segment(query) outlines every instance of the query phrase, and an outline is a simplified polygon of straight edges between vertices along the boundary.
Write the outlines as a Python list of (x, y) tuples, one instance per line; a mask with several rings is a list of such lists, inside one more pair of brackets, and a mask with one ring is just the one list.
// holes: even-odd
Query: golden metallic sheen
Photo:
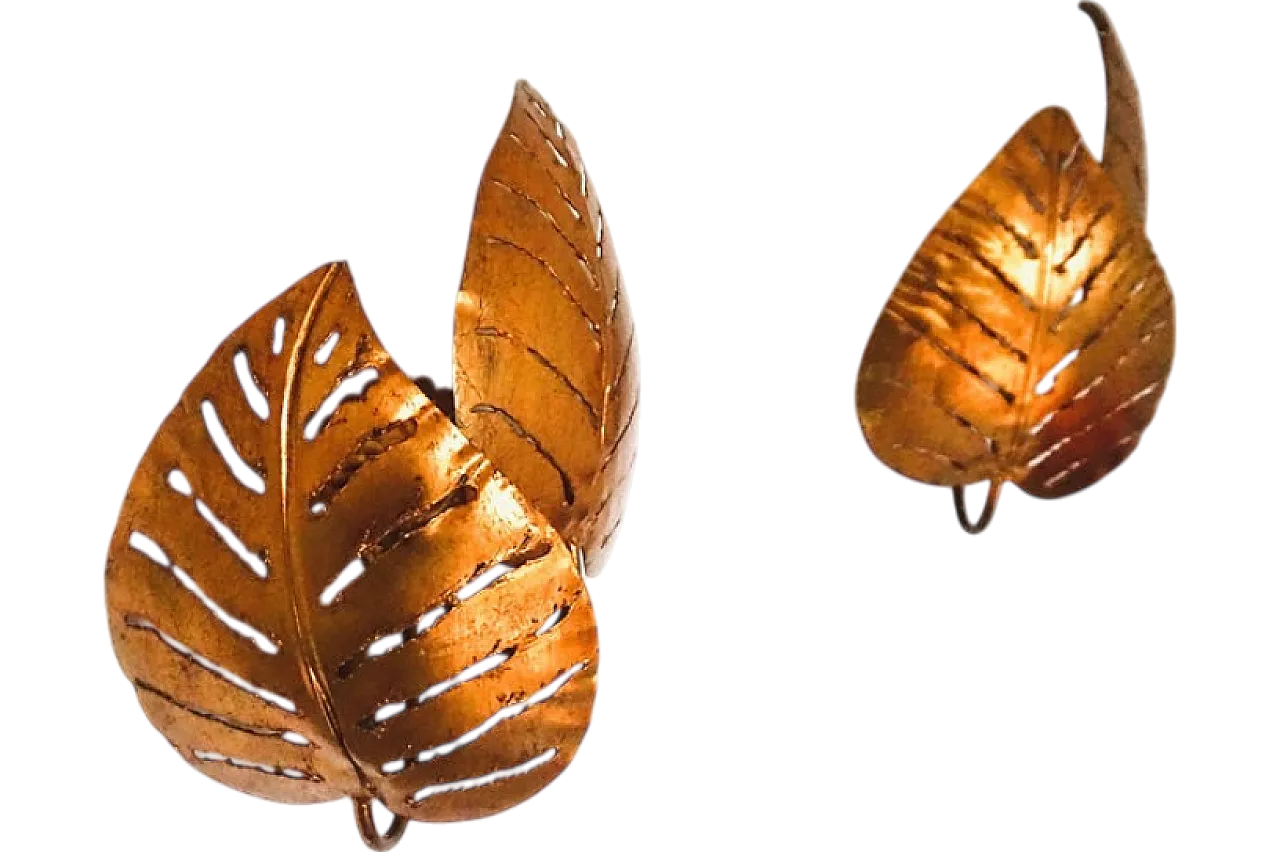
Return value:
[(600, 572), (621, 519), (636, 449), (639, 382), (634, 326), (609, 231), (573, 138), (534, 89), (521, 82), (507, 120), (482, 177), (455, 318), (455, 386), (458, 426), (582, 554), (589, 576)]
[[(1094, 160), (1065, 110), (1045, 109), (1021, 128), (935, 227), (909, 265), (875, 327), (864, 354), (858, 382), (858, 411), (863, 432), (876, 455), (893, 469), (922, 482), (953, 487), (960, 523), (974, 533), (990, 522), (1002, 483), (1010, 480), (1037, 497), (1061, 497), (1084, 488), (1112, 471), (1133, 451), (1164, 390), (1173, 358), (1174, 314), (1172, 294), (1144, 232), (1146, 183), (1145, 152), (1136, 89), (1111, 24), (1097, 5), (1084, 4), (1100, 33), (1107, 70), (1109, 102), (1105, 155), (1101, 164)], [(987, 479), (992, 485), (981, 520), (970, 524), (964, 509), (962, 487)]]
[[(408, 819), (451, 820), (482, 816), (512, 806), (546, 784), (567, 765), (587, 727), (594, 693), (596, 637), (591, 605), (571, 555), (558, 535), (391, 360), (367, 324), (346, 266), (336, 263), (306, 277), (230, 336), (194, 380), (153, 441), (132, 482), (110, 550), (106, 583), (112, 634), (119, 658), (151, 720), (193, 766), (231, 787), (284, 802), (378, 799)], [(344, 379), (369, 371), (378, 375), (361, 393), (345, 398), (309, 441), (306, 425)], [(420, 791), (520, 766), (549, 752), (552, 759), (508, 780), (415, 799)], [(511, 710), (573, 670), (574, 674), (552, 694), (466, 744), (448, 747), (505, 708)], [(259, 486), (245, 485), (213, 443), (207, 410), (213, 412)], [(242, 352), (268, 408), (266, 418), (255, 413), (233, 365)], [(447, 688), (440, 687), (498, 652), (511, 655), (503, 665)], [(471, 595), (467, 587), (500, 562), (516, 567), (500, 580)], [(330, 600), (324, 593), (356, 559), (364, 572)], [(335, 331), (338, 343), (323, 364), (317, 354)], [(285, 320), (279, 353), (272, 348), (276, 319)], [(383, 720), (379, 713), (402, 702), (408, 706)], [(564, 617), (548, 631), (537, 632), (559, 613)], [(232, 629), (229, 618), (257, 633)]]

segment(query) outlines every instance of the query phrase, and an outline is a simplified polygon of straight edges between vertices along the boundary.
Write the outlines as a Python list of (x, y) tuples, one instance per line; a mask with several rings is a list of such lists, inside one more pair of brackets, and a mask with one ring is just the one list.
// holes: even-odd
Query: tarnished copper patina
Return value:
[[(277, 801), (306, 803), (351, 798), (362, 837), (372, 849), (391, 848), (410, 820), (440, 821), (479, 818), (513, 806), (543, 788), (568, 765), (589, 726), (599, 649), (581, 562), (600, 567), (602, 549), (618, 522), (634, 447), (637, 385), (630, 320), (611, 247), (572, 140), (536, 93), (522, 83), (482, 187), (459, 311), (458, 371), (476, 380), (460, 398), (466, 416), (452, 423), (445, 394), (407, 377), (385, 352), (365, 317), (346, 264), (329, 264), (301, 280), (225, 339), (161, 427), (133, 478), (110, 548), (105, 586), (115, 651), (148, 717), (191, 765), (229, 786)], [(527, 461), (481, 415), (506, 424), (563, 475), (574, 499), (548, 493)], [(590, 333), (551, 323), (560, 302), (591, 317)], [(590, 432), (559, 396), (577, 392), (595, 415)], [(546, 195), (556, 186), (588, 222), (580, 226)], [(376, 799), (396, 815), (388, 833), (378, 833), (371, 812)], [(541, 388), (543, 411), (527, 411), (516, 387)], [(525, 208), (495, 208), (491, 188), (500, 184)], [(504, 240), (505, 253), (486, 251), (484, 239)], [(568, 268), (563, 253), (583, 257), (583, 267)], [(523, 161), (509, 153), (516, 144), (529, 150)]]
[[(1102, 164), (1091, 157), (1069, 115), (1058, 107), (1042, 111), (1025, 124), (937, 224), (907, 268), (872, 333), (860, 369), (857, 393), (859, 420), (871, 448), (884, 463), (912, 479), (953, 488), (958, 517), (966, 530), (979, 533), (991, 521), (1002, 484), (1010, 481), (1037, 497), (1061, 497), (1081, 490), (1112, 471), (1134, 450), (1163, 393), (1174, 355), (1174, 313), (1172, 293), (1145, 233), (1146, 197), (1145, 145), (1136, 86), (1112, 25), (1099, 6), (1082, 4), (1100, 34), (1107, 75), (1108, 115)], [(970, 523), (963, 504), (963, 486), (986, 480), (991, 484), (980, 521)]]

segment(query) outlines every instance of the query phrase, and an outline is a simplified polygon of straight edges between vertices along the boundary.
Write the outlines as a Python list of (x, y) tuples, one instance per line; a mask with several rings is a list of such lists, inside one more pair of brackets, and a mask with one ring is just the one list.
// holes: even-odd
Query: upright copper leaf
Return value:
[(349, 795), (365, 806), (375, 796), (402, 818), (448, 821), (486, 815), (520, 802), (552, 780), (571, 759), (587, 727), (594, 694), (597, 640), (591, 605), (571, 555), (555, 531), (392, 362), (368, 326), (346, 267), (337, 263), (309, 275), (231, 334), (197, 376), (156, 435), (134, 477), (110, 549), (106, 586), (115, 650), (150, 719), (192, 765), (229, 786), (277, 800), (309, 803)]
[(1057, 497), (1077, 491), (1104, 476), (1129, 456), (1154, 413), (1171, 366), (1174, 335), (1173, 298), (1137, 215), (1113, 180), (1090, 155), (1067, 113), (1051, 108), (1035, 116), (1013, 138), (934, 228), (902, 277), (868, 343), (859, 377), (858, 408), (863, 431), (876, 454), (889, 466), (915, 479), (941, 485), (1012, 481), (1038, 497)]
[(483, 173), (455, 318), (455, 386), (458, 426), (583, 555), (589, 575), (600, 571), (621, 517), (635, 452), (639, 384), (634, 327), (608, 228), (573, 138), (537, 93), (524, 82), (518, 83), (510, 114)]

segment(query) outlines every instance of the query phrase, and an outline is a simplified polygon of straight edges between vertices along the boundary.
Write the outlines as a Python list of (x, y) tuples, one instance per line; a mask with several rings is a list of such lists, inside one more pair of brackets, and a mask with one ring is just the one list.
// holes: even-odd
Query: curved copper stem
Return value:
[(358, 826), (362, 839), (369, 848), (378, 852), (391, 849), (397, 844), (404, 834), (408, 821), (405, 817), (396, 814), (386, 834), (380, 834), (375, 823), (372, 810), (372, 800), (368, 798), (353, 799)]
[(1095, 2), (1081, 2), (1080, 7), (1092, 20), (1099, 36), (1105, 67), (1107, 91), (1107, 115), (1102, 165), (1116, 182), (1127, 202), (1141, 221), (1145, 222), (1147, 203), (1147, 167), (1145, 135), (1136, 81), (1113, 25), (1105, 10)]
[(968, 517), (964, 496), (965, 486), (953, 486), (953, 495), (955, 510), (960, 524), (965, 531), (975, 535), (984, 531), (990, 523), (994, 515), (1003, 483), (1002, 479), (994, 479), (990, 482), (985, 504), (981, 515), (976, 524), (972, 523)]

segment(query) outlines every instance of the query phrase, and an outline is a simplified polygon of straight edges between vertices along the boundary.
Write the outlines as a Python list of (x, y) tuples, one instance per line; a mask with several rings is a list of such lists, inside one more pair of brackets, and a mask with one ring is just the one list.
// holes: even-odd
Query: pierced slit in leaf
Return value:
[(239, 453), (225, 430), (213, 403), (207, 399), (201, 402), (201, 411), (206, 431), (231, 473), (244, 487), (257, 494), (266, 494), (266, 484), (262, 474), (249, 465)]

